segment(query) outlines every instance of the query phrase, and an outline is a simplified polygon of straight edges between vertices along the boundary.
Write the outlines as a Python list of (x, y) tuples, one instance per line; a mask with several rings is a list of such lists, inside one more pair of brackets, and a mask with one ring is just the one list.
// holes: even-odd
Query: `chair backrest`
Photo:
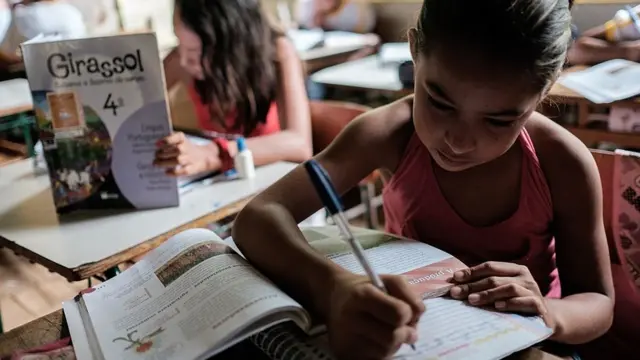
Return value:
[(313, 149), (314, 155), (325, 149), (335, 138), (349, 122), (370, 109), (369, 107), (352, 103), (332, 101), (312, 101), (310, 104), (310, 110), (312, 125)]
[(640, 158), (630, 155), (622, 155), (607, 151), (591, 150), (599, 170), (603, 192), (603, 214), (606, 233), (610, 251), (611, 263), (621, 265), (628, 271), (630, 281), (636, 280), (640, 286), (638, 271), (640, 264), (640, 212), (635, 207), (635, 200), (640, 206), (640, 191), (636, 195), (634, 188), (640, 188), (635, 182), (635, 178), (640, 178)]

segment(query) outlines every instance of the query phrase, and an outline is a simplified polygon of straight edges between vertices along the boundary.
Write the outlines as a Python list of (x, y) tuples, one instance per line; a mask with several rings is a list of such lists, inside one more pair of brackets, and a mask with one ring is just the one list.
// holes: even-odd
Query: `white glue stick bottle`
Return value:
[(236, 138), (237, 149), (237, 153), (234, 158), (234, 165), (240, 179), (241, 178), (246, 179), (255, 177), (255, 169), (252, 152), (246, 147), (245, 139), (242, 137)]

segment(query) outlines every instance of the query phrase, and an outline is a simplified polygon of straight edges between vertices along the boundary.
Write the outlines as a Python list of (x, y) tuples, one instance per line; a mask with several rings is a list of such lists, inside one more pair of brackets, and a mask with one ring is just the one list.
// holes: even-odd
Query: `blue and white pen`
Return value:
[[(325, 207), (338, 227), (342, 236), (350, 246), (353, 253), (367, 274), (374, 286), (386, 293), (387, 291), (381, 279), (371, 266), (364, 253), (364, 250), (359, 242), (355, 238), (349, 227), (348, 222), (344, 214), (344, 210), (343, 205), (339, 196), (325, 169), (316, 161), (312, 159), (303, 164), (313, 184)], [(415, 346), (411, 343), (411, 347), (415, 350)]]

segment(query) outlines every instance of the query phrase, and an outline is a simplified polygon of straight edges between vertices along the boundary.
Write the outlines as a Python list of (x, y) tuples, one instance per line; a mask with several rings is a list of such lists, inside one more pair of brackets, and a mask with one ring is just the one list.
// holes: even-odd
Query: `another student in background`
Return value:
[[(629, 13), (625, 8), (617, 11), (614, 17), (603, 25), (588, 30), (581, 34), (576, 34), (576, 39), (568, 53), (568, 63), (571, 65), (594, 65), (612, 59), (625, 59), (633, 61), (640, 61), (640, 34)], [(633, 10), (637, 13), (640, 12), (640, 6), (636, 6)]]
[[(265, 15), (258, 0), (213, 1), (195, 0), (176, 0), (174, 15), (174, 29), (179, 42), (178, 50), (182, 67), (193, 78), (188, 90), (195, 106), (199, 124), (202, 129), (221, 133), (247, 136), (246, 144), (253, 154), (256, 166), (283, 160), (301, 162), (312, 156), (311, 135), (311, 125), (308, 99), (305, 93), (302, 65), (292, 44), (281, 32), (274, 28)], [(218, 170), (226, 170), (233, 167), (233, 157), (237, 151), (235, 141), (219, 137), (211, 145), (196, 145), (189, 141), (182, 132), (176, 132), (159, 143), (156, 158), (156, 165), (167, 168), (167, 173), (178, 176)]]
[[(313, 29), (314, 28), (321, 28), (328, 31), (341, 31), (365, 34), (368, 38), (369, 46), (362, 50), (357, 52), (350, 57), (350, 60), (361, 58), (369, 55), (375, 52), (380, 40), (378, 36), (373, 33), (376, 23), (376, 15), (372, 4), (367, 0), (298, 0), (296, 7), (296, 17), (298, 25), (303, 28)], [(307, 81), (307, 87), (310, 99), (321, 99), (325, 97), (325, 89), (323, 85), (315, 83), (309, 78)]]
[(18, 54), (19, 44), (40, 34), (58, 34), (70, 38), (82, 37), (86, 35), (87, 31), (80, 11), (72, 5), (67, 3), (63, 0), (30, 0), (12, 1), (10, 5), (8, 0), (0, 0), (0, 36), (2, 40), (0, 47), (0, 79), (7, 79), (19, 77), (25, 77), (24, 71), (14, 69), (22, 64), (22, 59)]
[(300, 26), (306, 28), (322, 28), (326, 30), (336, 30), (360, 33), (369, 33), (373, 32), (376, 21), (376, 16), (372, 5), (366, 0), (298, 0), (297, 5), (297, 21)]
[(8, 80), (17, 76), (13, 69), (16, 66), (22, 63), (22, 59), (17, 53), (17, 52), (21, 39), (18, 35), (14, 26), (13, 27), (12, 10), (8, 0), (0, 0), (0, 81)]
[(22, 36), (26, 39), (30, 39), (42, 34), (59, 34), (67, 38), (79, 38), (87, 35), (87, 30), (81, 12), (74, 6), (68, 3), (64, 0), (23, 0), (14, 2), (14, 17), (15, 25)]
[[(637, 335), (640, 330), (630, 319), (640, 308), (631, 296), (616, 296), (616, 317), (614, 322), (614, 289), (602, 211), (602, 190), (596, 162), (584, 144), (560, 126), (535, 110), (562, 70), (570, 40), (570, 1), (507, 0), (485, 1), (449, 0), (424, 0), (416, 28), (408, 32), (415, 69), (415, 94), (370, 112), (351, 123), (326, 150), (314, 158), (327, 170), (339, 193), (346, 190), (377, 168), (385, 175), (384, 208), (387, 231), (431, 244), (463, 260), (471, 268), (455, 273), (450, 296), (477, 306), (488, 306), (500, 311), (539, 314), (553, 331), (551, 340), (565, 344), (579, 344), (584, 358), (634, 358), (640, 351)], [(252, 200), (239, 215), (234, 226), (234, 240), (248, 260), (327, 324), (331, 346), (339, 357), (349, 359), (380, 359), (389, 357), (403, 344), (417, 341), (416, 320), (425, 309), (401, 276), (388, 275), (384, 279), (389, 295), (376, 289), (367, 277), (346, 271), (310, 248), (295, 224), (322, 206), (302, 165)]]

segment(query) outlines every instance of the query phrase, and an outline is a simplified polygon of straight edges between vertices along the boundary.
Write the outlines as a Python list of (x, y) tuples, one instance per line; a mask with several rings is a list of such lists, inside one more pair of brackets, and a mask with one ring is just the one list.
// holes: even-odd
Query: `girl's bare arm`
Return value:
[(603, 219), (603, 195), (598, 169), (592, 155), (585, 145), (567, 131), (542, 115), (537, 114), (532, 134), (541, 163), (551, 191), (554, 213), (553, 229), (555, 238), (556, 258), (562, 289), (562, 299), (557, 300), (551, 299), (547, 300), (547, 308), (556, 316), (557, 330), (552, 339), (559, 342), (576, 344), (588, 342), (604, 334), (611, 325), (613, 317), (614, 294), (609, 253)]
[[(323, 207), (303, 167), (299, 166), (289, 174), (253, 199), (239, 215), (234, 225), (233, 237), (243, 254), (261, 271), (304, 305), (321, 316), (326, 316), (333, 280), (342, 270), (313, 250), (306, 242), (296, 224)], [(314, 158), (326, 169), (338, 191), (344, 193), (377, 168), (393, 166), (399, 156), (398, 147), (402, 147), (402, 120), (394, 121), (395, 117), (406, 114), (404, 124), (408, 123), (410, 107), (402, 100), (386, 107), (365, 114), (351, 123), (327, 149)], [(388, 117), (391, 113), (396, 114), (394, 118)]]

